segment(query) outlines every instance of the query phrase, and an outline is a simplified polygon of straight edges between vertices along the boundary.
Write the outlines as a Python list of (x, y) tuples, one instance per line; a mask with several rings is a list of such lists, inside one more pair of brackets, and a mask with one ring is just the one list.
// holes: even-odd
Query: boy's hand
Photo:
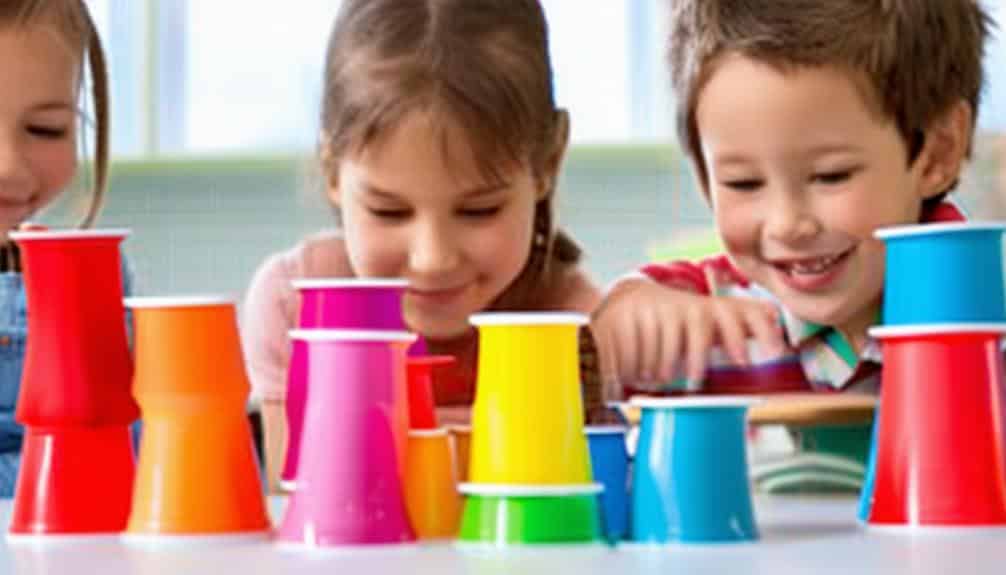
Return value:
[(594, 314), (591, 325), (601, 362), (601, 371), (609, 397), (621, 397), (621, 386), (628, 384), (644, 388), (665, 384), (682, 370), (690, 383), (701, 381), (706, 368), (708, 353), (714, 345), (722, 346), (733, 362), (743, 366), (749, 363), (747, 340), (752, 337), (767, 351), (782, 350), (783, 342), (776, 309), (771, 303), (752, 299), (701, 295), (671, 288), (645, 278), (623, 280), (612, 289)]

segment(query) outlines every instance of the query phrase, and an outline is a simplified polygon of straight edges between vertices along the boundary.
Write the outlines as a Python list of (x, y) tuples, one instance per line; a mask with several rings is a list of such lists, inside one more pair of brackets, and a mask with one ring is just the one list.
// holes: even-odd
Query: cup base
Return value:
[(239, 533), (211, 534), (148, 533), (125, 533), (120, 536), (122, 542), (131, 546), (155, 548), (186, 548), (199, 547), (230, 546), (267, 541), (272, 538), (272, 532), (267, 530)]
[(66, 534), (62, 533), (52, 534), (37, 534), (11, 533), (7, 532), (5, 536), (8, 545), (22, 547), (35, 546), (44, 548), (57, 547), (89, 546), (96, 544), (115, 544), (120, 540), (121, 534), (117, 532), (105, 534)]

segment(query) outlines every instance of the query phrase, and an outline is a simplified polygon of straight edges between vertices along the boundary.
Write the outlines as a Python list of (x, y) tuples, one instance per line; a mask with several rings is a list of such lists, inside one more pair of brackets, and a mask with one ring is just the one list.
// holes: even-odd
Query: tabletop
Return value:
[[(368, 548), (308, 550), (287, 547), (268, 541), (219, 544), (175, 544), (159, 546), (123, 542), (114, 537), (81, 541), (12, 542), (0, 538), (0, 573), (44, 575), (61, 573), (144, 574), (173, 574), (342, 573), (421, 573), (494, 575), (508, 573), (588, 574), (601, 573), (689, 573), (772, 574), (833, 572), (898, 574), (1003, 573), (1006, 568), (1006, 530), (953, 530), (891, 531), (865, 528), (855, 521), (856, 499), (797, 496), (757, 496), (754, 503), (762, 536), (760, 542), (739, 544), (648, 546), (625, 543), (614, 548), (606, 546), (521, 548), (500, 549), (463, 547), (449, 542)], [(285, 498), (270, 498), (270, 510), (275, 520), (281, 515)], [(5, 527), (9, 523), (11, 501), (0, 501), (0, 520)]]

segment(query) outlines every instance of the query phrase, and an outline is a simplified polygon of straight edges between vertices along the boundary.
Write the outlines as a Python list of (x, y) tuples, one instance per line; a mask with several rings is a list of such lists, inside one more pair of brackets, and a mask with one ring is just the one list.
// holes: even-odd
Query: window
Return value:
[[(278, 4), (273, 0), (88, 0), (106, 43), (113, 86), (113, 150), (120, 155), (300, 152), (312, 148), (316, 138), (325, 43), (340, 2), (336, 0), (300, 0)], [(673, 138), (671, 99), (663, 56), (665, 41), (665, 0), (589, 0), (542, 0), (549, 23), (557, 100), (572, 113), (573, 143), (600, 143), (667, 142)], [(1006, 131), (1006, 42), (996, 38), (988, 52), (989, 81), (980, 118), (981, 129)], [(990, 6), (998, 20), (1006, 25), (1006, 2)]]

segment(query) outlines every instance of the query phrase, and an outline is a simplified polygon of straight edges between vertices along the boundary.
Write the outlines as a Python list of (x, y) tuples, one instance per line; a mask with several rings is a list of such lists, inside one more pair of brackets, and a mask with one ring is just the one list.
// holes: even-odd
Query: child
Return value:
[(437, 390), (437, 404), (466, 406), (473, 397), (477, 347), (476, 334), (468, 322), (469, 315), (486, 310), (593, 310), (601, 293), (577, 266), (581, 252), (567, 236), (555, 229), (552, 205), (568, 134), (567, 114), (555, 106), (544, 16), (538, 0), (349, 0), (343, 3), (328, 46), (321, 120), (320, 153), (328, 198), (340, 217), (341, 231), (309, 237), (290, 251), (269, 257), (257, 272), (247, 293), (243, 325), (248, 365), (255, 397), (261, 399), (266, 440), (267, 474), (273, 487), (285, 454), (286, 429), (284, 402), (290, 347), (286, 331), (296, 326), (299, 301), (290, 281), (306, 277), (404, 277), (411, 283), (403, 302), (405, 324), (425, 339), (429, 353), (454, 355), (458, 361), (453, 374)]
[(0, 497), (12, 497), (20, 460), (22, 429), (13, 419), (19, 391), (26, 340), (26, 302), (17, 247), (7, 240), (7, 233), (20, 226), (64, 191), (75, 176), (78, 114), (85, 58), (91, 77), (95, 132), (91, 202), (82, 224), (84, 228), (93, 224), (102, 202), (108, 171), (108, 118), (107, 75), (101, 43), (86, 6), (81, 0), (7, 0), (0, 5), (0, 132), (0, 314)]
[(872, 390), (881, 354), (866, 330), (878, 322), (884, 276), (884, 248), (873, 234), (879, 227), (964, 218), (944, 197), (954, 188), (970, 148), (983, 79), (982, 55), (991, 20), (975, 0), (861, 2), (856, 0), (819, 2), (712, 0), (683, 0), (672, 3), (669, 54), (680, 140), (712, 209), (726, 255), (698, 263), (680, 262), (644, 267), (640, 275), (617, 282), (600, 307), (592, 324), (606, 381), (616, 396), (620, 385), (649, 386), (669, 380), (679, 368), (692, 383), (701, 381), (711, 346), (720, 345), (737, 365), (749, 363), (747, 339), (754, 339), (763, 352), (797, 354), (810, 387), (825, 390)]

